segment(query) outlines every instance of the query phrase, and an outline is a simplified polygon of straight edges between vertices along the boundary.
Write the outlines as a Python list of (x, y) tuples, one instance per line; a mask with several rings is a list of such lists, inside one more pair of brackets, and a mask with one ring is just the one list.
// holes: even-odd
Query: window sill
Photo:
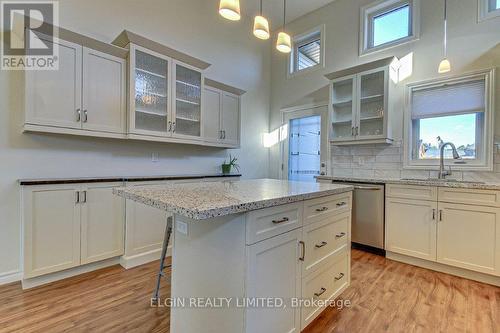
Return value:
[(289, 71), (287, 74), (287, 79), (291, 79), (295, 77), (305, 75), (325, 68), (324, 64), (322, 63), (318, 64), (301, 70), (290, 73)]
[[(489, 172), (493, 171), (493, 165), (483, 165), (485, 164), (479, 165), (467, 165), (450, 163), (447, 161), (445, 161), (445, 169), (449, 169), (447, 168), (450, 167), (455, 171), (478, 171)], [(406, 163), (402, 166), (404, 170), (419, 170), (434, 171), (439, 169), (439, 162), (434, 164), (416, 164)]]
[(417, 36), (413, 35), (413, 36), (406, 37), (395, 41), (380, 45), (376, 47), (370, 48), (360, 48), (359, 53), (360, 51), (360, 57), (387, 50), (395, 47), (400, 46), (407, 44), (412, 43), (419, 40), (419, 36)]
[(499, 9), (486, 13), (480, 13), (478, 17), (478, 23), (479, 23), (492, 19), (500, 17), (500, 9)]

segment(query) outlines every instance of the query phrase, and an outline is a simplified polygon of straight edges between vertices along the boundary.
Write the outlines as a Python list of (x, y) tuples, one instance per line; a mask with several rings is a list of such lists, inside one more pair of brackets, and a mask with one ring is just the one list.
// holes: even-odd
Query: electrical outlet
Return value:
[(153, 152), (152, 155), (151, 159), (153, 163), (154, 162), (159, 162), (159, 153), (155, 152)]
[(186, 222), (178, 221), (177, 221), (175, 222), (176, 226), (176, 230), (180, 233), (186, 235), (188, 235), (188, 225)]

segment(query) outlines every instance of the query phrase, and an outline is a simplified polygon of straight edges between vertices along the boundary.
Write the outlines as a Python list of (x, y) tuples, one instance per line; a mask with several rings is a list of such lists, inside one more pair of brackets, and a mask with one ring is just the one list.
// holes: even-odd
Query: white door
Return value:
[(43, 37), (44, 42), (52, 42), (59, 45), (59, 70), (38, 70), (26, 71), (26, 90), (25, 94), (26, 108), (26, 116), (25, 123), (30, 124), (69, 128), (81, 128), (82, 103), (81, 99), (82, 83), (82, 46), (62, 40), (57, 40), (53, 42), (51, 37)]
[(23, 217), (24, 229), (24, 278), (30, 278), (74, 267), (80, 265), (80, 206), (77, 201), (78, 186), (68, 185), (25, 188), (23, 193), (24, 211)]
[(386, 250), (410, 256), (433, 261), (436, 261), (436, 236), (437, 204), (435, 201), (426, 201), (391, 198), (386, 198)]
[(437, 258), (438, 262), (484, 273), (491, 274), (500, 275), (500, 209), (489, 207), (443, 203), (439, 202), (439, 209), (438, 233), (437, 242)]
[(205, 85), (204, 93), (203, 106), (203, 116), (204, 140), (209, 142), (218, 143), (222, 138), (221, 126), (220, 121), (221, 116), (220, 114), (222, 107), (222, 91)]
[(110, 258), (122, 255), (124, 251), (125, 206), (124, 199), (113, 194), (111, 188), (123, 185), (122, 184), (91, 184), (83, 188), (80, 197), (80, 201), (82, 206), (81, 229), (81, 263), (85, 264)]
[(227, 144), (238, 146), (240, 143), (240, 97), (236, 95), (226, 92), (222, 92), (222, 107), (221, 124), (223, 142)]
[[(299, 298), (301, 294), (301, 263), (299, 259), (301, 255), (299, 245), (301, 234), (300, 228), (247, 247), (248, 254), (247, 283), (247, 297), (278, 298), (288, 301), (293, 298)], [(250, 333), (257, 332), (289, 333), (300, 332), (300, 308), (294, 308), (289, 305), (285, 308), (248, 308), (246, 318), (246, 332)]]
[(315, 107), (307, 107), (295, 109), (291, 111), (284, 111), (283, 116), (283, 122), (287, 128), (287, 136), (282, 145), (282, 178), (297, 181), (316, 181), (314, 177), (320, 175), (326, 175), (328, 172), (328, 161), (330, 155), (328, 149), (328, 106), (317, 106)]
[(107, 132), (118, 133), (125, 133), (126, 101), (126, 60), (84, 47), (83, 50), (83, 108), (82, 121), (84, 129)]

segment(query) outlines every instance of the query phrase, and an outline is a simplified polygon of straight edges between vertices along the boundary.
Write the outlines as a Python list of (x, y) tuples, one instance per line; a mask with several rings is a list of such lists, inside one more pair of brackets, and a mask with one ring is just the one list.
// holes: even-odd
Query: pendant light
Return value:
[(237, 21), (241, 19), (240, 7), (239, 0), (220, 0), (219, 8), (219, 12), (221, 16), (229, 20), (233, 21)]
[(292, 48), (291, 47), (291, 37), (285, 31), (284, 33), (286, 21), (286, 0), (284, 0), (284, 4), (283, 9), (284, 7), (284, 12), (283, 19), (284, 17), (283, 26), (283, 31), (279, 32), (277, 39), (277, 43), (276, 46), (277, 50), (283, 53), (290, 53)]
[(265, 40), (269, 39), (270, 35), (269, 28), (269, 24), (267, 19), (262, 15), (263, 11), (263, 3), (262, 5), (263, 0), (260, 0), (260, 10), (259, 15), (255, 16), (253, 33), (257, 38)]
[(450, 62), (447, 58), (447, 0), (444, 0), (444, 59), (440, 62), (438, 70), (438, 73), (442, 74), (445, 73), (450, 72), (451, 68), (451, 66)]

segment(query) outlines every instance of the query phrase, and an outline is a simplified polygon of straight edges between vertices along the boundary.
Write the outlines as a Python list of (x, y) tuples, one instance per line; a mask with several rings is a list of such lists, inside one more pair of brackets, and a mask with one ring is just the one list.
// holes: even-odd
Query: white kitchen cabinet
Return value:
[(386, 241), (385, 250), (429, 260), (435, 260), (436, 254), (436, 230), (437, 202), (433, 201), (416, 200), (402, 199), (390, 197), (386, 199), (386, 216), (385, 220), (386, 228)]
[[(248, 265), (247, 272), (248, 276), (247, 297), (268, 298), (280, 298), (287, 301), (293, 298), (299, 298), (301, 294), (301, 258), (299, 243), (301, 239), (301, 230), (299, 229), (272, 238), (247, 247), (248, 259)], [(288, 306), (284, 309), (280, 308), (273, 309), (265, 308), (252, 308), (247, 310), (246, 321), (246, 332), (270, 332), (283, 333), (300, 332), (300, 308)]]
[(220, 90), (209, 86), (205, 86), (204, 93), (204, 103), (203, 108), (204, 120), (203, 124), (204, 132), (204, 140), (208, 142), (217, 143), (222, 139), (221, 121), (222, 99), (223, 92)]
[(222, 141), (225, 144), (239, 146), (240, 138), (240, 97), (236, 95), (227, 92), (223, 92), (222, 97), (222, 112), (221, 119)]
[(74, 267), (80, 265), (80, 217), (81, 207), (77, 201), (78, 188), (73, 185), (59, 185), (55, 186), (43, 186), (23, 190), (23, 214), (24, 278), (29, 278), (54, 272)]
[(124, 253), (124, 234), (125, 212), (125, 200), (117, 196), (112, 193), (112, 188), (122, 184), (109, 185), (111, 184), (90, 184), (84, 187), (81, 200), (83, 204), (81, 210), (81, 264), (85, 264), (119, 256)]
[(120, 135), (125, 134), (126, 94), (126, 63), (125, 59), (88, 48), (65, 40), (47, 37), (42, 38), (57, 44), (59, 48), (58, 70), (46, 70), (26, 71), (25, 92), (26, 109), (25, 116), (25, 129), (72, 134), (80, 134), (84, 132), (88, 135), (92, 133), (104, 133)]

